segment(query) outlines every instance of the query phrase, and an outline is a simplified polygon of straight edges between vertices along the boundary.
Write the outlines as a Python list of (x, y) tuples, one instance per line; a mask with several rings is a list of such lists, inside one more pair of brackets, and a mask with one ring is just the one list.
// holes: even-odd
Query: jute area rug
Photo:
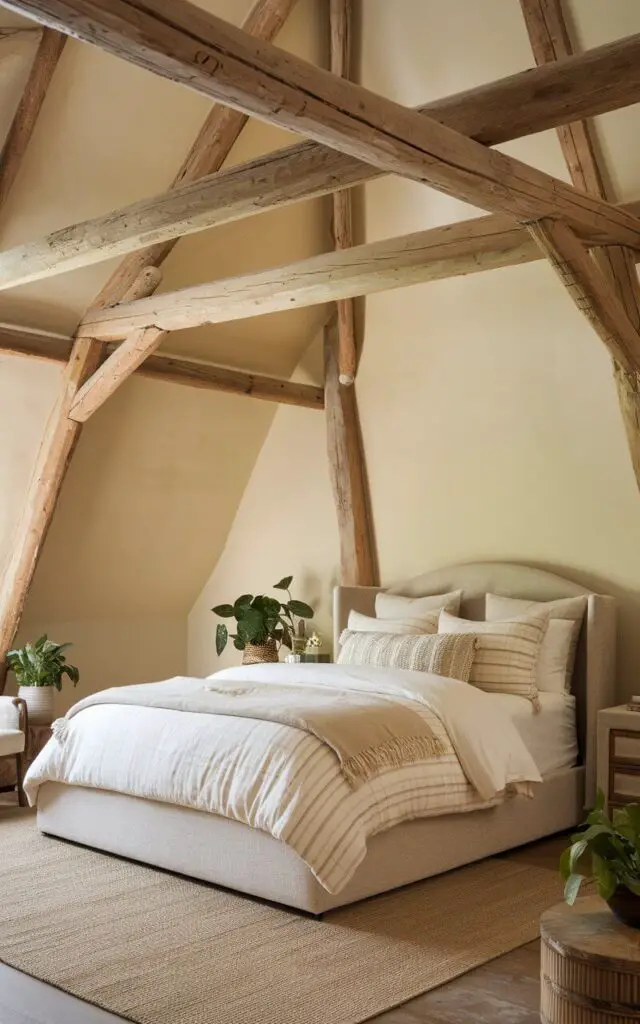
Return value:
[(186, 879), (39, 835), (33, 816), (4, 810), (0, 816), (0, 961), (140, 1024), (355, 1024), (452, 979), (537, 937), (540, 913), (560, 899), (559, 876), (553, 871), (497, 858), (330, 913), (321, 921)]

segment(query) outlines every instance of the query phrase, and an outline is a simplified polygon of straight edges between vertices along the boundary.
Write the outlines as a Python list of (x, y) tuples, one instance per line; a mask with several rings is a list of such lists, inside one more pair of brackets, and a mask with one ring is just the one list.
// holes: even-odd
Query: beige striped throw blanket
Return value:
[[(254, 684), (245, 686), (221, 681), (203, 681), (201, 692), (191, 692), (187, 703), (182, 692), (171, 693), (171, 687), (159, 693), (154, 687), (127, 687), (104, 691), (81, 702), (82, 707), (107, 703), (127, 704), (218, 715), (277, 723), (301, 730), (314, 736), (333, 750), (339, 760), (342, 773), (350, 786), (354, 787), (375, 777), (382, 771), (428, 760), (443, 755), (444, 747), (427, 722), (411, 707), (375, 693), (355, 692), (316, 686)], [(57, 739), (62, 739), (65, 719), (56, 724)]]

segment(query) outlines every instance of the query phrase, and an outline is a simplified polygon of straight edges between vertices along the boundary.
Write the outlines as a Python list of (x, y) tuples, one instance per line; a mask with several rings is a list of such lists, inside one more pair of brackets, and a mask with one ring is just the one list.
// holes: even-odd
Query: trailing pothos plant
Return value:
[(285, 603), (269, 596), (246, 594), (242, 595), (232, 604), (222, 604), (210, 609), (221, 618), (234, 618), (237, 624), (236, 633), (230, 633), (225, 623), (218, 623), (216, 631), (216, 650), (218, 655), (222, 654), (230, 637), (237, 650), (243, 651), (247, 645), (261, 645), (274, 640), (278, 647), (283, 645), (291, 649), (292, 637), (296, 634), (297, 620), (312, 618), (315, 612), (309, 605), (301, 601), (292, 599), (290, 589), (293, 577), (288, 575), (274, 585), (273, 589), (287, 591), (288, 599)]
[(19, 686), (26, 687), (54, 687), (60, 692), (62, 685), (62, 677), (66, 674), (75, 687), (79, 680), (79, 670), (74, 666), (67, 664), (63, 651), (72, 645), (68, 643), (59, 644), (49, 640), (46, 633), (33, 643), (26, 643), (23, 647), (9, 651), (7, 655), (8, 669), (14, 672)]
[(611, 820), (604, 811), (605, 795), (599, 790), (595, 806), (588, 816), (582, 831), (571, 836), (571, 845), (561, 856), (560, 869), (565, 882), (565, 901), (572, 905), (575, 901), (584, 878), (594, 878), (600, 896), (609, 902), (618, 888), (623, 887), (640, 897), (640, 805), (634, 804), (614, 809)]

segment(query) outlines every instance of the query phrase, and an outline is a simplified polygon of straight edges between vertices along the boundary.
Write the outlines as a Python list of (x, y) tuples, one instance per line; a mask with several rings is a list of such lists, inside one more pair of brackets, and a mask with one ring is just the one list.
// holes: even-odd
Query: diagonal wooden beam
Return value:
[(137, 64), (263, 120), (300, 133), (387, 171), (413, 179), (486, 209), (504, 212), (524, 221), (552, 215), (596, 234), (601, 242), (640, 247), (640, 222), (621, 211), (503, 153), (492, 151), (429, 118), (322, 70), (267, 43), (258, 43), (246, 33), (183, 0), (110, 0), (108, 10), (97, 0), (12, 0), (12, 7)]
[(585, 247), (565, 223), (551, 219), (544, 219), (528, 226), (528, 230), (547, 257), (577, 307), (587, 318), (616, 361), (628, 372), (634, 372), (640, 365), (640, 335), (630, 320), (609, 282)]
[[(340, 77), (350, 78), (351, 53), (352, 49), (351, 30), (353, 17), (352, 0), (330, 0), (330, 67), (332, 72)], [(336, 302), (338, 341), (338, 367), (340, 384), (348, 386), (354, 383), (356, 368), (355, 308), (353, 299), (340, 299)], [(352, 193), (349, 189), (333, 193), (333, 212), (332, 227), (335, 250), (349, 249), (354, 244), (353, 227)]]
[(69, 410), (69, 418), (79, 423), (84, 423), (144, 361), (146, 357), (158, 348), (166, 332), (152, 328), (144, 328), (135, 332), (112, 353), (108, 357), (79, 390)]
[[(0, 588), (0, 661), (4, 657), (18, 627), (29, 587), (55, 507), (71, 455), (80, 435), (81, 425), (69, 418), (69, 412), (79, 390), (101, 363), (105, 347), (91, 339), (77, 339), (63, 377), (61, 392), (44, 437), (40, 457), (33, 477), (26, 507), (14, 538), (11, 561), (5, 571)], [(227, 148), (225, 158), (234, 142), (233, 132), (223, 131), (219, 121), (220, 137), (215, 132), (215, 120), (211, 120), (212, 132), (203, 131), (193, 145), (188, 163), (194, 174), (206, 159), (219, 160), (219, 155), (212, 152), (216, 145)], [(137, 268), (135, 275), (111, 280), (96, 301), (109, 302), (118, 301), (141, 280), (147, 280), (151, 292), (157, 285), (154, 269), (146, 262)], [(257, 9), (271, 12), (270, 16), (258, 21), (259, 31), (267, 35), (278, 30), (281, 23), (279, 15), (290, 10), (296, 0), (257, 0), (249, 16), (254, 17)], [(208, 148), (208, 157), (200, 150), (203, 146)], [(184, 166), (184, 176), (192, 172)]]
[[(573, 57), (573, 50), (561, 0), (520, 0), (536, 63), (543, 66)], [(560, 144), (574, 185), (605, 199), (609, 198), (597, 146), (592, 124), (584, 118), (558, 128)], [(608, 278), (630, 321), (636, 331), (640, 331), (640, 285), (633, 251), (620, 247), (609, 247), (595, 251), (595, 257)], [(614, 376), (631, 458), (637, 482), (640, 488), (640, 377), (636, 371), (637, 366), (631, 372), (614, 358)]]
[[(359, 184), (378, 177), (382, 172), (354, 158), (313, 143), (303, 142), (231, 169), (192, 180), (182, 172), (170, 190), (108, 214), (55, 231), (40, 239), (0, 252), (0, 289), (14, 287), (118, 256), (124, 256), (154, 241), (154, 245), (119, 269), (108, 292), (117, 293), (117, 281), (130, 282), (147, 262), (153, 265), (163, 259), (163, 242), (303, 199), (321, 196), (342, 186)], [(489, 146), (548, 128), (584, 113), (597, 113), (640, 100), (640, 34), (548, 66), (531, 70), (421, 106), (419, 111)]]
[(0, 207), (4, 204), (14, 183), (32, 135), (50, 83), (66, 42), (66, 36), (52, 29), (45, 28), (43, 32), (23, 94), (15, 114), (0, 157)]
[[(136, 371), (136, 375), (168, 383), (256, 398), (263, 400), (320, 410), (324, 409), (324, 388), (271, 377), (196, 360), (167, 355), (151, 355)], [(73, 345), (73, 340), (24, 330), (0, 324), (0, 354), (4, 353), (58, 363), (68, 363)]]

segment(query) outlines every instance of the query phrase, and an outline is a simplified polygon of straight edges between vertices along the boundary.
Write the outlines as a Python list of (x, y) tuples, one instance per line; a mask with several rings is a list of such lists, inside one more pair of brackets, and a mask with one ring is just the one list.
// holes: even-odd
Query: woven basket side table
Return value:
[(561, 904), (546, 912), (541, 919), (541, 1021), (545, 1024), (636, 1024), (640, 1021), (640, 930), (631, 929), (617, 922), (605, 902), (595, 895), (577, 901), (574, 907)]

